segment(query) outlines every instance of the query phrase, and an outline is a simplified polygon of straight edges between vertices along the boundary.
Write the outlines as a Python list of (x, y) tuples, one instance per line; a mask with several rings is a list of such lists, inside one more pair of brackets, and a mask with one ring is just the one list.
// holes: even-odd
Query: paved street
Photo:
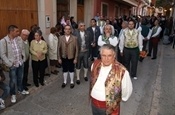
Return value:
[[(165, 46), (160, 43), (158, 57), (156, 60), (152, 60), (149, 56), (143, 62), (139, 62), (138, 69), (138, 80), (132, 80), (133, 84), (133, 92), (131, 98), (126, 102), (121, 102), (121, 115), (175, 115), (175, 56), (175, 50), (171, 49), (171, 46)], [(35, 86), (30, 87), (30, 95), (26, 96), (18, 95), (18, 99), (16, 104), (10, 104), (5, 110), (0, 112), (0, 114), (5, 115), (92, 115), (90, 106), (88, 98), (89, 82), (85, 82), (83, 78), (80, 85), (75, 85), (74, 89), (70, 89), (69, 83), (63, 90), (61, 86), (63, 79), (60, 72), (58, 76), (53, 75), (50, 77), (46, 77), (46, 85), (38, 88), (34, 87)], [(30, 83), (34, 83), (31, 80), (30, 78)], [(7, 102), (9, 104), (9, 98)], [(32, 77), (31, 75), (28, 77)]]

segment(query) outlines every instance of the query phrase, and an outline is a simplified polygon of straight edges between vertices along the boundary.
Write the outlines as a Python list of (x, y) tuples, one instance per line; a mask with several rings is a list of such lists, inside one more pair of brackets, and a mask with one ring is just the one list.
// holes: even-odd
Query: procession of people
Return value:
[[(56, 70), (58, 66), (62, 68), (62, 75), (63, 81), (61, 86), (63, 89), (69, 84), (72, 90), (77, 85), (81, 86), (82, 79), (87, 82), (90, 82), (89, 96), (91, 101), (92, 111), (93, 115), (120, 115), (120, 100), (127, 101), (131, 95), (133, 90), (132, 83), (132, 79), (136, 80), (140, 78), (137, 73), (138, 62), (144, 63), (143, 59), (147, 56), (152, 56), (152, 60), (157, 59), (158, 46), (161, 36), (162, 27), (160, 26), (161, 22), (161, 17), (156, 17), (152, 16), (151, 18), (139, 16), (139, 19), (137, 16), (114, 18), (113, 20), (99, 16), (101, 17), (96, 16), (89, 21), (90, 25), (89, 27), (82, 21), (75, 22), (72, 17), (67, 17), (63, 16), (56, 26), (51, 28), (48, 38), (44, 38), (42, 35), (42, 30), (36, 25), (31, 26), (31, 30), (23, 29), (20, 31), (16, 25), (9, 25), (8, 30), (8, 34), (0, 40), (0, 55), (3, 66), (4, 64), (9, 70), (9, 85), (5, 84), (1, 79), (4, 75), (3, 72), (3, 68), (0, 68), (2, 70), (0, 76), (0, 87), (4, 92), (0, 98), (0, 109), (5, 109), (5, 99), (10, 94), (12, 103), (16, 103), (17, 96), (16, 95), (16, 91), (22, 95), (26, 95), (30, 94), (28, 86), (32, 86), (32, 83), (28, 83), (29, 66), (31, 61), (31, 63), (33, 82), (34, 86), (37, 87), (45, 86), (44, 80), (45, 78), (46, 68), (50, 68), (52, 74), (57, 76), (60, 71)], [(68, 75), (70, 78), (70, 84), (68, 81)], [(81, 71), (83, 71), (83, 75), (81, 76)], [(90, 77), (88, 73), (90, 70)]]

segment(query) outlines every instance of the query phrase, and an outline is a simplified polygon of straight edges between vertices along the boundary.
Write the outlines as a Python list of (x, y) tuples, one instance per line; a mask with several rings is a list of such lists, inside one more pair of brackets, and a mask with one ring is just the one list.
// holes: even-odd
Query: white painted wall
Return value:
[[(47, 40), (48, 36), (50, 32), (50, 28), (56, 25), (57, 21), (57, 7), (56, 0), (38, 0), (38, 19), (39, 23), (38, 21), (39, 26), (41, 29), (43, 33), (43, 36), (47, 42)], [(90, 25), (90, 21), (93, 17), (94, 6), (93, 3), (94, 5), (94, 0), (85, 0), (84, 7), (84, 20), (86, 27), (89, 27)], [(70, 14), (68, 15), (73, 16), (74, 16), (76, 22), (77, 18), (77, 0), (70, 0)], [(48, 28), (46, 28), (46, 21), (45, 19), (46, 15), (50, 16), (50, 27)]]
[(84, 20), (86, 27), (89, 27), (90, 25), (90, 21), (94, 16), (93, 12), (94, 14), (94, 0), (85, 0), (84, 5), (85, 5), (84, 8)]
[(70, 0), (70, 14), (69, 15), (74, 17), (74, 19), (77, 23), (77, 0)]
[[(94, 6), (94, 0), (84, 0), (84, 22), (87, 28), (90, 24), (90, 20), (93, 18)], [(70, 0), (70, 16), (74, 16), (76, 23), (77, 21), (77, 0)]]
[[(38, 20), (39, 26), (41, 29), (42, 30), (44, 39), (47, 41), (48, 36), (50, 32), (50, 28), (55, 26), (57, 22), (57, 16), (56, 18), (57, 14), (56, 5), (56, 0), (38, 0)], [(46, 16), (49, 16), (50, 18), (50, 27), (47, 27), (46, 29)]]

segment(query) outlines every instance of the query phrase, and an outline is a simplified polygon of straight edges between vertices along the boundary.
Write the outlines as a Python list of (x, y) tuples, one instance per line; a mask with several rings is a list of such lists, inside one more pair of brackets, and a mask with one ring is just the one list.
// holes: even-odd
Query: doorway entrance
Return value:
[(80, 21), (84, 21), (84, 0), (77, 0), (77, 22)]
[(69, 14), (69, 0), (57, 0), (57, 21), (60, 21), (62, 16), (63, 16), (67, 17)]

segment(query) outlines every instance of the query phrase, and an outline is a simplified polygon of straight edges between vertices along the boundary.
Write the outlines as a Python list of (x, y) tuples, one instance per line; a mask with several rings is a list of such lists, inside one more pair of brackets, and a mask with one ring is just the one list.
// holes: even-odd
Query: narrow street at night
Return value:
[[(175, 111), (174, 106), (175, 108), (175, 88), (174, 90), (175, 84), (175, 70), (174, 72), (175, 64), (175, 53), (174, 49), (172, 49), (170, 45), (162, 45), (160, 42), (158, 57), (156, 60), (152, 60), (148, 57), (141, 63), (139, 61), (138, 70), (138, 79), (136, 80), (132, 79), (133, 85), (133, 91), (132, 95), (128, 101), (121, 103), (121, 115), (174, 115)], [(27, 96), (22, 99), (17, 103), (6, 108), (1, 114), (4, 115), (91, 115), (91, 107), (88, 99), (89, 83), (84, 81), (84, 79), (81, 79), (81, 84), (79, 85), (76, 84), (74, 88), (70, 89), (69, 83), (63, 90), (61, 86), (63, 80), (60, 72), (58, 76), (53, 75), (47, 78), (45, 86), (41, 86), (37, 88), (33, 85), (30, 90), (31, 94)]]

